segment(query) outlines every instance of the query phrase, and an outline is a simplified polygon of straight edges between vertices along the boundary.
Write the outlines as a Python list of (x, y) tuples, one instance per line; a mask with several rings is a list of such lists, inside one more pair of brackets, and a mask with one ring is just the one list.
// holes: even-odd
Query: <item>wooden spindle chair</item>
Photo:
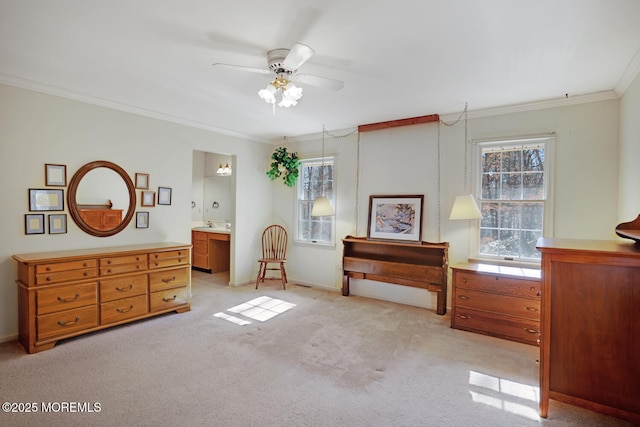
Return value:
[[(283, 288), (286, 289), (286, 284), (287, 280), (285, 267), (288, 236), (287, 232), (281, 225), (273, 225), (266, 227), (262, 234), (262, 257), (258, 260), (259, 264), (259, 269), (256, 284), (256, 290), (261, 282), (264, 282), (267, 270), (279, 270)], [(278, 267), (269, 267), (269, 264), (278, 264)]]

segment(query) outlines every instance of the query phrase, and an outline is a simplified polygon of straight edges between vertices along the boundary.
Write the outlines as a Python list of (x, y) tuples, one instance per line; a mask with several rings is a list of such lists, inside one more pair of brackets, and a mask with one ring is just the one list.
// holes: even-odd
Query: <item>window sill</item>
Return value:
[(294, 245), (306, 246), (310, 247), (311, 246), (316, 247), (329, 248), (330, 249), (335, 248), (335, 243), (333, 242), (311, 241), (299, 240), (294, 240)]

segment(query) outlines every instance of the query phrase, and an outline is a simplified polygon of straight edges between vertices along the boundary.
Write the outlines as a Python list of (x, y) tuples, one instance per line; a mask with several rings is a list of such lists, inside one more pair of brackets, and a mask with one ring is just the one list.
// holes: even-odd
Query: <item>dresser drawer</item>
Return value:
[(106, 302), (129, 297), (145, 294), (147, 293), (148, 274), (140, 274), (138, 275), (104, 280), (100, 280), (99, 285), (101, 302)]
[(129, 264), (119, 264), (108, 266), (100, 266), (100, 276), (109, 276), (119, 274), (135, 272), (141, 272), (147, 270), (147, 264), (146, 260), (144, 261), (139, 261), (135, 263)]
[(98, 274), (97, 268), (95, 267), (84, 268), (73, 270), (67, 270), (36, 275), (36, 285), (45, 285), (78, 280), (89, 279), (97, 276)]
[(96, 282), (77, 285), (63, 286), (51, 289), (41, 290), (36, 291), (36, 297), (37, 315), (41, 315), (51, 313), (97, 304), (97, 284)]
[(150, 293), (150, 311), (152, 312), (164, 310), (179, 306), (185, 306), (188, 302), (188, 290), (186, 286), (182, 287)]
[(45, 315), (37, 317), (37, 339), (42, 340), (57, 337), (92, 328), (98, 326), (98, 309), (96, 304), (92, 306)]
[(453, 311), (452, 320), (452, 326), (457, 329), (461, 329), (508, 339), (528, 344), (539, 345), (540, 329), (540, 322), (538, 321), (516, 318), (489, 312), (484, 312), (462, 307), (455, 307)]
[(35, 269), (37, 275), (43, 274), (47, 274), (57, 272), (73, 270), (80, 270), (94, 268), (97, 266), (97, 259), (87, 259), (85, 260), (73, 261), (56, 263), (36, 265)]
[(100, 305), (101, 320), (101, 324), (104, 325), (139, 316), (146, 314), (148, 310), (147, 294), (135, 296), (105, 303)]
[(495, 312), (533, 320), (539, 320), (540, 316), (540, 299), (530, 299), (477, 291), (457, 288), (455, 295), (455, 306), (458, 306)]
[(190, 261), (190, 251), (186, 249), (182, 250), (171, 251), (150, 253), (149, 256), (149, 267), (150, 269), (181, 265), (188, 265)]
[(165, 271), (149, 273), (149, 286), (150, 292), (152, 292), (185, 286), (189, 283), (189, 276), (190, 272), (189, 268), (179, 268)]
[(147, 261), (147, 254), (139, 254), (135, 255), (124, 256), (104, 258), (100, 259), (100, 267), (105, 267), (124, 264), (136, 264)]
[(541, 291), (541, 282), (534, 280), (517, 279), (503, 276), (482, 274), (460, 271), (456, 271), (454, 286), (458, 288), (471, 289), (509, 295), (530, 298), (539, 298)]

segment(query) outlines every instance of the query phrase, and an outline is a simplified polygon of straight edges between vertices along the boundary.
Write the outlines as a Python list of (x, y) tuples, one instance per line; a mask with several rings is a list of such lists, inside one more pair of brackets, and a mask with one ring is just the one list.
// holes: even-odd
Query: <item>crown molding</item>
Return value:
[(133, 106), (112, 101), (58, 87), (3, 73), (0, 73), (0, 83), (20, 88), (63, 98), (121, 111), (146, 117), (182, 125), (214, 132), (221, 134), (262, 143), (272, 143), (269, 139), (257, 137), (253, 135), (245, 134), (217, 127), (198, 121), (187, 119)]
[[(474, 110), (468, 110), (468, 119), (494, 116), (539, 110), (577, 105), (587, 103), (603, 101), (621, 98), (614, 90), (609, 90), (590, 94), (570, 96), (528, 103), (511, 105)], [(460, 112), (451, 114), (441, 115), (441, 120), (446, 121), (456, 120), (460, 116)]]
[(618, 93), (621, 97), (636, 77), (640, 71), (640, 48), (631, 60), (621, 77), (618, 83), (615, 88), (616, 93)]

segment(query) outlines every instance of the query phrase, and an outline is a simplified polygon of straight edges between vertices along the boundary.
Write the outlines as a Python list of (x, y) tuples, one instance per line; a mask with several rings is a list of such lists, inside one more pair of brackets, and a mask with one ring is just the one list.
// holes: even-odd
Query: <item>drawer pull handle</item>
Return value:
[(61, 321), (57, 321), (58, 325), (63, 326), (63, 327), (72, 326), (78, 323), (80, 319), (80, 317), (76, 317), (74, 321), (65, 322)]
[(539, 334), (539, 331), (534, 329), (528, 328), (524, 328), (524, 329), (527, 333), (534, 334)]
[(47, 271), (51, 271), (51, 267), (47, 267), (46, 270)]
[(165, 298), (163, 297), (162, 299), (164, 302), (168, 302), (175, 301), (177, 297), (177, 295), (173, 295), (175, 296), (169, 298)]
[(134, 307), (133, 303), (132, 305), (129, 306), (129, 308), (116, 308), (116, 311), (120, 313), (126, 313), (131, 311)]
[(111, 269), (107, 269), (107, 273), (111, 274), (109, 273), (111, 273)]
[(76, 293), (74, 297), (65, 299), (65, 298), (58, 296), (57, 299), (60, 302), (66, 303), (68, 302), (72, 302), (76, 300), (80, 297), (80, 293)]
[(87, 277), (85, 276), (88, 276), (88, 272), (84, 272), (83, 275), (83, 276)]
[(470, 298), (468, 296), (464, 295), (459, 295), (458, 298), (462, 300), (469, 300)]
[(470, 316), (466, 315), (457, 314), (456, 317), (463, 319), (470, 319)]
[(47, 277), (46, 280), (46, 281), (50, 281), (53, 279), (51, 277)]
[(85, 261), (85, 263), (83, 263), (83, 267), (88, 267), (88, 265)]
[(107, 263), (109, 265), (111, 265), (112, 261), (110, 260), (108, 260)]
[(526, 310), (535, 312), (539, 312), (540, 310), (538, 308), (534, 307), (528, 307), (530, 306), (526, 307)]
[(463, 283), (466, 283), (467, 282), (467, 278), (465, 277), (463, 277), (462, 280)]
[(120, 292), (124, 292), (127, 291), (132, 290), (134, 285), (133, 284), (129, 284), (129, 286), (125, 288), (116, 287), (115, 289)]
[(176, 280), (176, 276), (171, 277), (173, 278), (165, 279), (161, 279), (163, 283), (168, 283)]

